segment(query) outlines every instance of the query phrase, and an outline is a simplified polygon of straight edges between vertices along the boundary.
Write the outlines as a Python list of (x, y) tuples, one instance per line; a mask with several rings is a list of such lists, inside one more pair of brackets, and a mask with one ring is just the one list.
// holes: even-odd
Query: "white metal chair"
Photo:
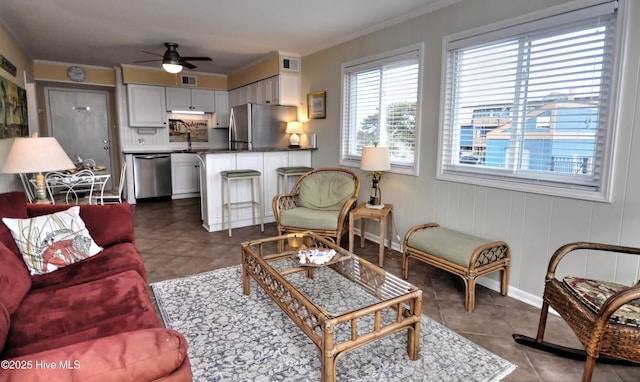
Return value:
[(95, 204), (116, 203), (122, 203), (122, 195), (124, 187), (126, 176), (126, 170), (127, 166), (125, 161), (121, 168), (119, 182), (115, 190), (102, 190), (100, 195), (94, 195), (92, 202), (95, 201)]
[(95, 176), (93, 172), (89, 170), (82, 170), (74, 173), (50, 172), (46, 174), (45, 181), (51, 202), (54, 204), (58, 203), (71, 204), (79, 204), (83, 195), (87, 196), (89, 204), (92, 198), (95, 180)]
[(33, 203), (36, 199), (35, 193), (35, 189), (31, 182), (29, 180), (29, 176), (33, 174), (21, 173), (19, 174), (25, 193), (25, 194), (29, 203)]

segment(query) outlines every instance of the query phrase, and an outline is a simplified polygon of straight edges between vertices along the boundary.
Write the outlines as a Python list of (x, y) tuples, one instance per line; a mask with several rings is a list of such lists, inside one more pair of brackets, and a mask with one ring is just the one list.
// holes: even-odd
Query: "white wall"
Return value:
[[(8, 192), (13, 191), (22, 191), (23, 189), (20, 179), (17, 175), (13, 174), (0, 174), (0, 193)], [(14, 139), (12, 138), (8, 138), (4, 139), (0, 139), (0, 167), (4, 163), (6, 158), (13, 143)]]
[[(393, 203), (397, 230), (401, 238), (412, 225), (433, 221), (452, 228), (492, 239), (508, 241), (513, 252), (510, 278), (511, 292), (536, 304), (541, 296), (548, 260), (555, 249), (564, 243), (581, 240), (640, 246), (640, 130), (640, 97), (638, 93), (640, 84), (640, 24), (627, 22), (628, 44), (624, 61), (619, 116), (619, 128), (612, 203), (599, 203), (441, 181), (436, 180), (442, 37), (567, 2), (559, 0), (514, 1), (510, 0), (467, 0), (325, 50), (303, 57), (302, 94), (322, 90), (327, 91), (327, 119), (311, 120), (305, 126), (307, 133), (317, 133), (319, 150), (313, 156), (313, 167), (338, 166), (341, 104), (340, 72), (341, 63), (421, 42), (425, 43), (425, 57), (423, 65), (420, 173), (419, 177), (391, 174), (384, 177), (382, 183), (384, 202)], [(640, 259), (629, 256), (606, 256), (599, 253), (579, 257), (560, 268), (560, 272), (610, 279), (627, 284), (640, 279)], [(634, 1), (629, 6), (628, 20), (640, 20), (640, 2)], [(361, 175), (362, 185), (360, 199), (364, 200), (369, 187), (367, 175), (354, 168)]]

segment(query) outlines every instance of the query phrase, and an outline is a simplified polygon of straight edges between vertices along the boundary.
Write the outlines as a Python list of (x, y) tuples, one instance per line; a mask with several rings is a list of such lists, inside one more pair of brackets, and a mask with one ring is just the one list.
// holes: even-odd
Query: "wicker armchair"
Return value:
[[(630, 287), (610, 282), (565, 276), (562, 281), (556, 278), (555, 273), (559, 263), (566, 255), (577, 250), (591, 250), (640, 255), (640, 248), (584, 242), (568, 243), (559, 248), (550, 260), (546, 277), (542, 309), (536, 339), (518, 334), (513, 335), (516, 342), (568, 358), (586, 360), (583, 375), (583, 381), (591, 381), (594, 368), (596, 362), (640, 366), (640, 311), (640, 282)], [(543, 341), (549, 306), (555, 309), (573, 330), (584, 347), (585, 351), (565, 347)]]
[(360, 187), (360, 181), (356, 174), (349, 170), (340, 168), (319, 168), (305, 174), (298, 178), (290, 193), (277, 195), (273, 198), (273, 208), (279, 234), (303, 232), (310, 230), (339, 244), (342, 236), (348, 228), (348, 214), (355, 207)]

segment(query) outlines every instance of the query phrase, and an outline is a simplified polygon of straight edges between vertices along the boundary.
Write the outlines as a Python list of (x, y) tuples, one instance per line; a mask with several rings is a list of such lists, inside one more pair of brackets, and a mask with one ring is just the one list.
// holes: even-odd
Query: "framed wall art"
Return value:
[(322, 119), (326, 118), (326, 91), (319, 91), (307, 94), (308, 118), (311, 119)]
[(26, 90), (18, 86), (14, 83), (1, 76), (0, 77), (0, 138), (24, 137), (29, 135), (27, 108), (27, 101)]
[(208, 142), (208, 120), (182, 119), (169, 119), (169, 142), (187, 142), (187, 132), (191, 132), (191, 138), (192, 142)]

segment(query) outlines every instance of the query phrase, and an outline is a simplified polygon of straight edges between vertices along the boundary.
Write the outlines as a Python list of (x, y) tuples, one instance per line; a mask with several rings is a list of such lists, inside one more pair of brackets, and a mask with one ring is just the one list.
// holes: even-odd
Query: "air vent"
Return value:
[(197, 86), (197, 76), (181, 75), (181, 84), (184, 85), (193, 86)]
[(298, 58), (285, 57), (281, 57), (281, 69), (284, 70), (288, 71), (299, 72), (300, 70), (300, 59)]

